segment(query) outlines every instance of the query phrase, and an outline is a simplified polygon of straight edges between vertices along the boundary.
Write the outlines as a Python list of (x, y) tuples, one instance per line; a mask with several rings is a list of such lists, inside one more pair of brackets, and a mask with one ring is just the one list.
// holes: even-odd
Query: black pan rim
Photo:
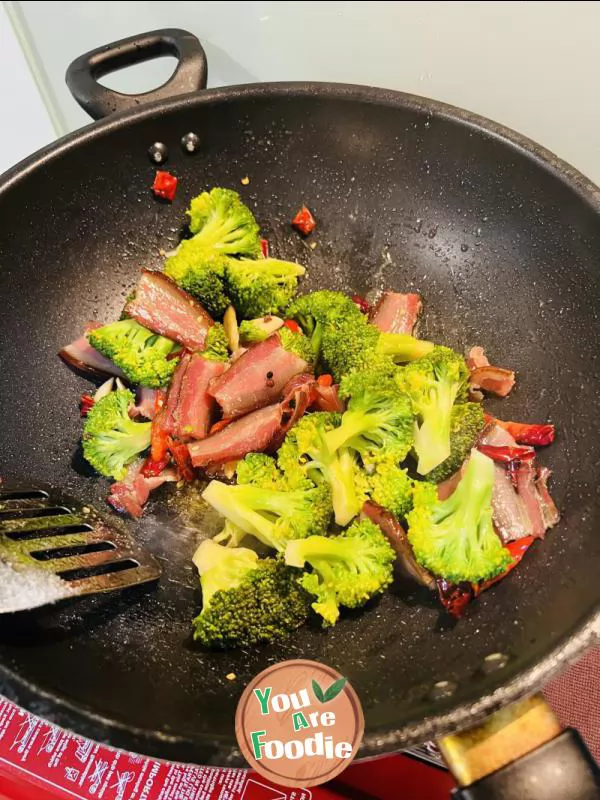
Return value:
[[(0, 196), (36, 169), (87, 142), (146, 119), (154, 119), (183, 108), (266, 98), (320, 97), (408, 108), (430, 116), (450, 120), (502, 141), (512, 148), (535, 160), (578, 193), (596, 212), (600, 214), (600, 189), (580, 172), (545, 148), (504, 126), (478, 115), (438, 101), (391, 90), (346, 84), (294, 82), (251, 84), (207, 90), (153, 103), (108, 117), (69, 134), (24, 160), (0, 177)], [(501, 706), (521, 698), (537, 690), (559, 671), (578, 658), (600, 632), (600, 608), (594, 606), (571, 632), (567, 633), (559, 645), (533, 665), (516, 675), (511, 681), (476, 701), (459, 704), (446, 711), (383, 733), (367, 733), (360, 750), (360, 757), (373, 756), (384, 751), (391, 751), (446, 734), (477, 722)], [(216, 740), (207, 735), (182, 737), (163, 731), (142, 730), (102, 716), (87, 707), (72, 703), (66, 698), (38, 688), (4, 667), (0, 667), (1, 686), (9, 698), (35, 713), (39, 713), (57, 723), (75, 727), (87, 736), (106, 741), (107, 732), (115, 746), (146, 752), (168, 758), (170, 749), (184, 746), (192, 759), (199, 757), (202, 763), (239, 766), (245, 763), (231, 740)]]

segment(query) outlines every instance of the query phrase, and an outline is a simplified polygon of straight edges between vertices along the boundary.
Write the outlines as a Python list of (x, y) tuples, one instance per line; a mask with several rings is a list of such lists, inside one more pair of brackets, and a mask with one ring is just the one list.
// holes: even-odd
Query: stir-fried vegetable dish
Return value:
[[(421, 296), (389, 289), (374, 303), (328, 289), (297, 295), (305, 266), (270, 255), (252, 212), (232, 189), (214, 188), (192, 199), (188, 211), (189, 234), (165, 260), (163, 271), (144, 269), (117, 321), (90, 324), (82, 336), (60, 352), (63, 360), (95, 377), (106, 377), (100, 388), (81, 397), (83, 456), (97, 472), (113, 481), (107, 501), (118, 511), (139, 518), (152, 491), (166, 482), (195, 487), (198, 501), (215, 510), (222, 520), (220, 533), (201, 541), (193, 558), (202, 586), (202, 607), (193, 622), (194, 637), (204, 646), (219, 648), (253, 645), (288, 635), (312, 617), (326, 627), (335, 625), (345, 610), (366, 606), (396, 582), (411, 581), (437, 593), (446, 610), (458, 617), (467, 603), (514, 568), (530, 545), (559, 520), (548, 490), (549, 468), (538, 465), (536, 448), (553, 442), (554, 426), (500, 420), (483, 411), (485, 395), (507, 396), (516, 381), (512, 370), (492, 366), (479, 345), (465, 355), (443, 343), (417, 338), (415, 331), (422, 308)], [(292, 225), (307, 236), (318, 224), (304, 207)]]

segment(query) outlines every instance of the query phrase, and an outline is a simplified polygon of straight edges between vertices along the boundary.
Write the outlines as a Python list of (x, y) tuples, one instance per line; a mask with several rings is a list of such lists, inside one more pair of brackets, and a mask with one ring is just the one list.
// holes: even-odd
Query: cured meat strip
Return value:
[(286, 433), (305, 412), (310, 399), (311, 390), (314, 380), (311, 375), (294, 379), (286, 389), (285, 398), (281, 403), (276, 403), (254, 411), (234, 421), (203, 440), (191, 442), (188, 447), (193, 466), (202, 468), (212, 471), (229, 461), (240, 459), (250, 452), (274, 451), (279, 447)]
[(241, 355), (223, 375), (213, 380), (208, 390), (222, 408), (224, 417), (237, 417), (279, 400), (286, 385), (291, 378), (306, 371), (308, 367), (307, 362), (282, 346), (280, 336), (276, 333), (262, 342), (254, 345)]
[(214, 323), (206, 311), (197, 301), (181, 289), (163, 273), (145, 269), (136, 289), (134, 296), (125, 307), (125, 313), (152, 331), (178, 342), (191, 351), (202, 349), (209, 329)]
[(370, 322), (384, 332), (391, 333), (412, 334), (414, 328), (422, 309), (422, 303), (420, 295), (412, 293), (404, 294), (385, 291), (372, 312)]
[(138, 459), (130, 465), (126, 477), (121, 481), (112, 484), (107, 501), (113, 508), (121, 513), (126, 513), (135, 518), (139, 518), (143, 512), (143, 507), (149, 498), (150, 492), (167, 482), (177, 481), (178, 477), (176, 471), (171, 468), (164, 469), (158, 476), (144, 477), (141, 472), (144, 464), (144, 459)]
[(61, 349), (58, 355), (66, 364), (81, 373), (95, 378), (116, 377), (127, 380), (125, 374), (113, 362), (90, 345), (86, 333), (102, 326), (98, 322), (90, 322), (86, 327), (84, 334), (76, 340)]

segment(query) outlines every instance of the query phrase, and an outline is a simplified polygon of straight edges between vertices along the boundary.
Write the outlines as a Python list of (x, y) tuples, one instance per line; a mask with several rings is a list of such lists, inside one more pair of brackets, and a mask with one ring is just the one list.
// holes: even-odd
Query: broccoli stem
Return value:
[(232, 487), (217, 481), (211, 481), (202, 494), (203, 499), (216, 510), (244, 531), (258, 538), (266, 544), (273, 547), (271, 534), (272, 524), (246, 504), (235, 492), (231, 491)]
[(351, 451), (343, 450), (336, 455), (331, 457), (328, 462), (321, 465), (323, 473), (331, 488), (332, 505), (336, 523), (341, 526), (347, 526), (359, 512), (361, 507), (361, 501), (358, 497), (354, 481), (355, 462)]
[(440, 381), (432, 395), (432, 402), (429, 407), (421, 408), (422, 424), (415, 427), (414, 448), (418, 458), (417, 472), (421, 475), (427, 474), (449, 457), (451, 450), (450, 442), (451, 420), (451, 414), (457, 392), (456, 386)]
[(395, 361), (402, 362), (409, 362), (423, 357), (431, 352), (435, 343), (418, 339), (408, 334), (390, 333), (381, 333), (377, 343), (376, 350), (378, 354), (391, 356)]
[(437, 523), (441, 522), (454, 513), (460, 526), (467, 530), (477, 530), (479, 526), (479, 521), (485, 509), (491, 509), (492, 496), (495, 477), (495, 470), (493, 461), (485, 456), (477, 450), (473, 450), (464, 474), (456, 490), (444, 501), (436, 505), (432, 513), (432, 522)]
[(369, 433), (369, 431), (377, 430), (386, 425), (388, 414), (380, 414), (370, 411), (357, 411), (350, 408), (343, 415), (341, 424), (336, 428), (329, 431), (325, 434), (325, 441), (328, 448), (334, 452), (345, 446), (354, 439)]

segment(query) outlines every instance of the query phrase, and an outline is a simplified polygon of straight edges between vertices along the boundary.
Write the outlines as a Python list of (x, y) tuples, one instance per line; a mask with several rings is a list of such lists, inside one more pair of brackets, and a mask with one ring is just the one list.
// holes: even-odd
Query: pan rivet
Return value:
[(496, 652), (485, 657), (483, 663), (483, 670), (486, 674), (502, 668), (508, 663), (508, 656), (500, 652)]
[(148, 151), (148, 155), (151, 161), (156, 164), (162, 164), (167, 160), (168, 156), (168, 149), (164, 143), (160, 142), (155, 142), (149, 147)]
[(429, 695), (432, 700), (440, 700), (451, 696), (455, 691), (457, 687), (456, 684), (450, 681), (443, 680), (435, 683), (432, 688)]
[(184, 151), (189, 154), (196, 152), (200, 145), (200, 139), (198, 135), (194, 132), (190, 132), (181, 137), (181, 146)]

